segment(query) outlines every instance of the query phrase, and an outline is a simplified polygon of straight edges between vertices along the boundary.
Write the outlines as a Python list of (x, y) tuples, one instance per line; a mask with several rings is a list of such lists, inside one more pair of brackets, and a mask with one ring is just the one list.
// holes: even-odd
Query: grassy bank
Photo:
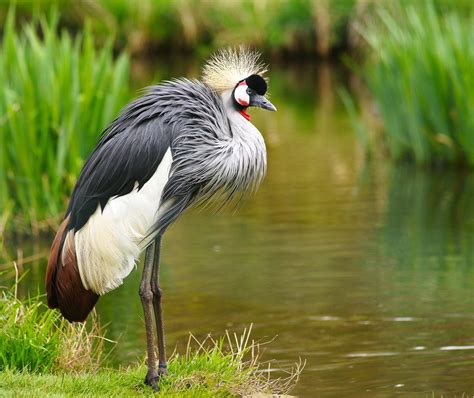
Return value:
[[(47, 309), (38, 296), (23, 302), (16, 298), (16, 284), (11, 290), (2, 288), (0, 299), (0, 396), (111, 396), (152, 395), (154, 391), (143, 384), (146, 368), (142, 363), (125, 368), (111, 369), (103, 367), (104, 344), (108, 342), (95, 317), (87, 324), (70, 324), (62, 319), (58, 312)], [(228, 334), (224, 337), (216, 340), (210, 337), (201, 342), (190, 336), (185, 354), (173, 354), (169, 362), (169, 374), (160, 383), (160, 396), (167, 396), (175, 394), (191, 396), (240, 396), (262, 393), (282, 394), (288, 392), (298, 379), (300, 370), (299, 365), (284, 378), (270, 378), (270, 373), (265, 371), (265, 365), (260, 362), (259, 345), (250, 338), (251, 328), (244, 331), (240, 336)]]
[(247, 396), (258, 393), (267, 394), (282, 394), (288, 392), (296, 380), (296, 376), (281, 380), (270, 381), (267, 375), (254, 373), (251, 368), (244, 368), (245, 364), (232, 355), (226, 354), (219, 348), (214, 348), (206, 352), (195, 353), (190, 357), (174, 357), (169, 364), (169, 375), (160, 382), (160, 391), (157, 395), (143, 383), (146, 367), (142, 365), (118, 369), (101, 369), (95, 373), (79, 373), (36, 374), (8, 370), (0, 373), (0, 396), (26, 397), (37, 396), (134, 396), (138, 395), (208, 397), (220, 397)]
[(374, 152), (378, 149), (378, 138), (394, 160), (408, 159), (420, 164), (460, 164), (474, 166), (474, 81), (472, 71), (474, 63), (474, 51), (471, 45), (474, 41), (474, 15), (467, 16), (456, 13), (440, 15), (432, 1), (421, 6), (401, 8), (389, 11), (379, 8), (376, 28), (368, 28), (362, 32), (369, 45), (371, 53), (364, 72), (365, 80), (376, 103), (379, 116), (383, 123), (382, 135), (375, 136), (370, 143)]

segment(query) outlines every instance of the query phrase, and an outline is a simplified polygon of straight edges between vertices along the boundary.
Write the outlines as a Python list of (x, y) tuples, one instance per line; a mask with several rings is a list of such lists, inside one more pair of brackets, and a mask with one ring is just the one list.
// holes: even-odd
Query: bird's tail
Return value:
[(75, 248), (74, 231), (66, 229), (69, 220), (69, 216), (64, 219), (54, 239), (51, 249), (46, 276), (46, 286), (48, 306), (51, 308), (59, 308), (62, 314), (67, 320), (83, 322), (94, 307), (99, 297), (97, 294), (87, 289), (83, 286), (77, 265), (77, 261)]

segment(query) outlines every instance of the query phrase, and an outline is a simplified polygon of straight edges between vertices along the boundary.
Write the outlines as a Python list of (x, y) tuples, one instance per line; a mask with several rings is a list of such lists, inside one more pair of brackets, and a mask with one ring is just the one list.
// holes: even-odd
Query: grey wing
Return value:
[(156, 119), (150, 119), (138, 124), (128, 126), (124, 123), (114, 122), (109, 129), (109, 134), (103, 138), (84, 165), (71, 197), (66, 215), (71, 217), (67, 229), (80, 230), (100, 205), (103, 210), (110, 198), (129, 194), (138, 182), (139, 189), (149, 180), (160, 163), (165, 153), (171, 144), (171, 137), (166, 126)]

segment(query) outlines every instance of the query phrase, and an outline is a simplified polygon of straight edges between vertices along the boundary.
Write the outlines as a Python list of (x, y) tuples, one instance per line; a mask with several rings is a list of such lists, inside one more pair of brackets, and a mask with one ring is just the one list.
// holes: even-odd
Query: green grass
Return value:
[(64, 320), (57, 311), (50, 311), (38, 296), (22, 301), (17, 298), (18, 276), (18, 270), (15, 266), (17, 281), (11, 290), (0, 286), (0, 372), (5, 371), (41, 374), (50, 372), (71, 371), (95, 371), (100, 363), (105, 339), (94, 316), (88, 324), (71, 324)]
[(221, 353), (210, 359), (207, 355), (201, 355), (199, 363), (189, 364), (186, 358), (172, 360), (169, 365), (170, 375), (160, 382), (160, 391), (157, 395), (143, 383), (146, 367), (140, 366), (118, 369), (103, 369), (94, 374), (89, 373), (79, 374), (49, 374), (43, 375), (8, 371), (0, 373), (0, 395), (20, 397), (43, 396), (134, 396), (138, 395), (208, 397), (232, 397), (249, 395), (259, 393), (275, 394), (287, 391), (289, 386), (281, 389), (268, 385), (266, 376), (262, 375), (258, 376), (259, 381), (255, 382), (255, 376), (243, 373), (233, 366), (228, 366), (228, 361)]
[(408, 6), (395, 12), (382, 9), (378, 10), (380, 24), (375, 28), (368, 28), (362, 32), (372, 52), (364, 72), (369, 89), (375, 100), (383, 125), (383, 143), (394, 160), (409, 159), (422, 165), (443, 163), (474, 165), (474, 78), (472, 68), (474, 61), (474, 16), (451, 13), (440, 15), (432, 2), (427, 2), (420, 6)]
[[(245, 331), (241, 337), (229, 336), (216, 340), (209, 339), (201, 343), (191, 338), (185, 355), (173, 355), (168, 365), (169, 375), (160, 380), (160, 396), (177, 395), (181, 396), (218, 397), (243, 396), (257, 393), (280, 394), (288, 392), (296, 383), (301, 370), (299, 366), (285, 377), (277, 379), (270, 379), (270, 374), (261, 372), (256, 353), (257, 344), (248, 341), (250, 331)], [(11, 370), (0, 371), (0, 396), (86, 396), (114, 396), (153, 395), (153, 390), (143, 384), (146, 367), (142, 365), (134, 365), (126, 368), (114, 369), (102, 368), (95, 372), (85, 371), (74, 372), (64, 371), (45, 373)], [(191, 348), (193, 340), (197, 347)]]
[[(255, 372), (255, 365), (248, 366), (239, 355), (225, 352), (221, 347), (222, 338), (208, 349), (201, 348), (194, 352), (181, 356), (174, 356), (170, 361), (168, 367), (170, 374), (160, 381), (160, 392), (158, 396), (222, 397), (243, 396), (259, 393), (276, 394), (282, 394), (288, 392), (294, 385), (297, 380), (297, 372), (284, 379), (270, 380), (267, 374)], [(127, 368), (113, 369), (107, 369), (103, 368), (96, 372), (42, 374), (7, 370), (0, 373), (0, 396), (78, 396), (116, 396), (153, 395), (152, 389), (144, 385), (143, 381), (147, 368), (143, 365), (136, 365)]]
[(54, 366), (55, 358), (59, 356), (60, 344), (60, 335), (55, 330), (57, 322), (57, 315), (53, 312), (40, 311), (41, 303), (37, 302), (24, 304), (5, 295), (0, 300), (0, 371), (7, 369), (12, 369), (30, 371), (50, 371)]
[(103, 129), (116, 115), (129, 96), (129, 62), (127, 56), (123, 54), (114, 59), (111, 39), (97, 50), (91, 32), (88, 28), (74, 37), (65, 32), (58, 32), (57, 22), (58, 16), (53, 13), (48, 20), (41, 18), (26, 24), (19, 33), (15, 30), (13, 13), (10, 13), (5, 25), (0, 50), (0, 169), (0, 209), (11, 209), (15, 220), (21, 214), (21, 224), (37, 227), (37, 222), (58, 216), (64, 209), (66, 202), (85, 158), (97, 141)]
[[(112, 396), (153, 395), (152, 389), (143, 384), (146, 369), (144, 362), (126, 368), (114, 369), (102, 367), (102, 356), (106, 339), (95, 317), (87, 324), (71, 324), (62, 319), (57, 311), (50, 311), (38, 297), (22, 302), (16, 296), (18, 281), (12, 289), (1, 288), (0, 305), (0, 396)], [(259, 344), (250, 339), (251, 327), (239, 335), (227, 333), (225, 337), (216, 340), (209, 336), (203, 341), (198, 341), (191, 334), (185, 354), (174, 353), (168, 363), (169, 374), (160, 381), (160, 396), (177, 395), (215, 397), (239, 396), (261, 393), (287, 393), (297, 382), (302, 367), (300, 363), (284, 377), (270, 379), (270, 373), (265, 371), (265, 363), (260, 363)]]

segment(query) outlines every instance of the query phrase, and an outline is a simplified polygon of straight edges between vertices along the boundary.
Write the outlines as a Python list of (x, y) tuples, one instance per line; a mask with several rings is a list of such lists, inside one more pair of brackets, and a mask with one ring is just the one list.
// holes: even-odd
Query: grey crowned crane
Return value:
[[(100, 296), (118, 287), (133, 269), (141, 251), (146, 250), (142, 277), (139, 292), (143, 307), (146, 333), (148, 371), (144, 382), (157, 390), (160, 376), (167, 373), (159, 275), (159, 259), (162, 234), (189, 206), (211, 202), (225, 203), (257, 188), (266, 173), (266, 150), (264, 141), (259, 131), (250, 121), (247, 107), (258, 107), (273, 111), (277, 109), (264, 97), (268, 85), (262, 76), (266, 70), (259, 60), (259, 54), (245, 48), (222, 50), (209, 59), (203, 69), (202, 80), (178, 79), (150, 87), (145, 95), (128, 104), (106, 130), (82, 169), (74, 189), (64, 218), (52, 244), (46, 276), (46, 287), (49, 308), (58, 308), (68, 321), (85, 321)], [(159, 359), (157, 368), (154, 348), (153, 317), (156, 323)]]

